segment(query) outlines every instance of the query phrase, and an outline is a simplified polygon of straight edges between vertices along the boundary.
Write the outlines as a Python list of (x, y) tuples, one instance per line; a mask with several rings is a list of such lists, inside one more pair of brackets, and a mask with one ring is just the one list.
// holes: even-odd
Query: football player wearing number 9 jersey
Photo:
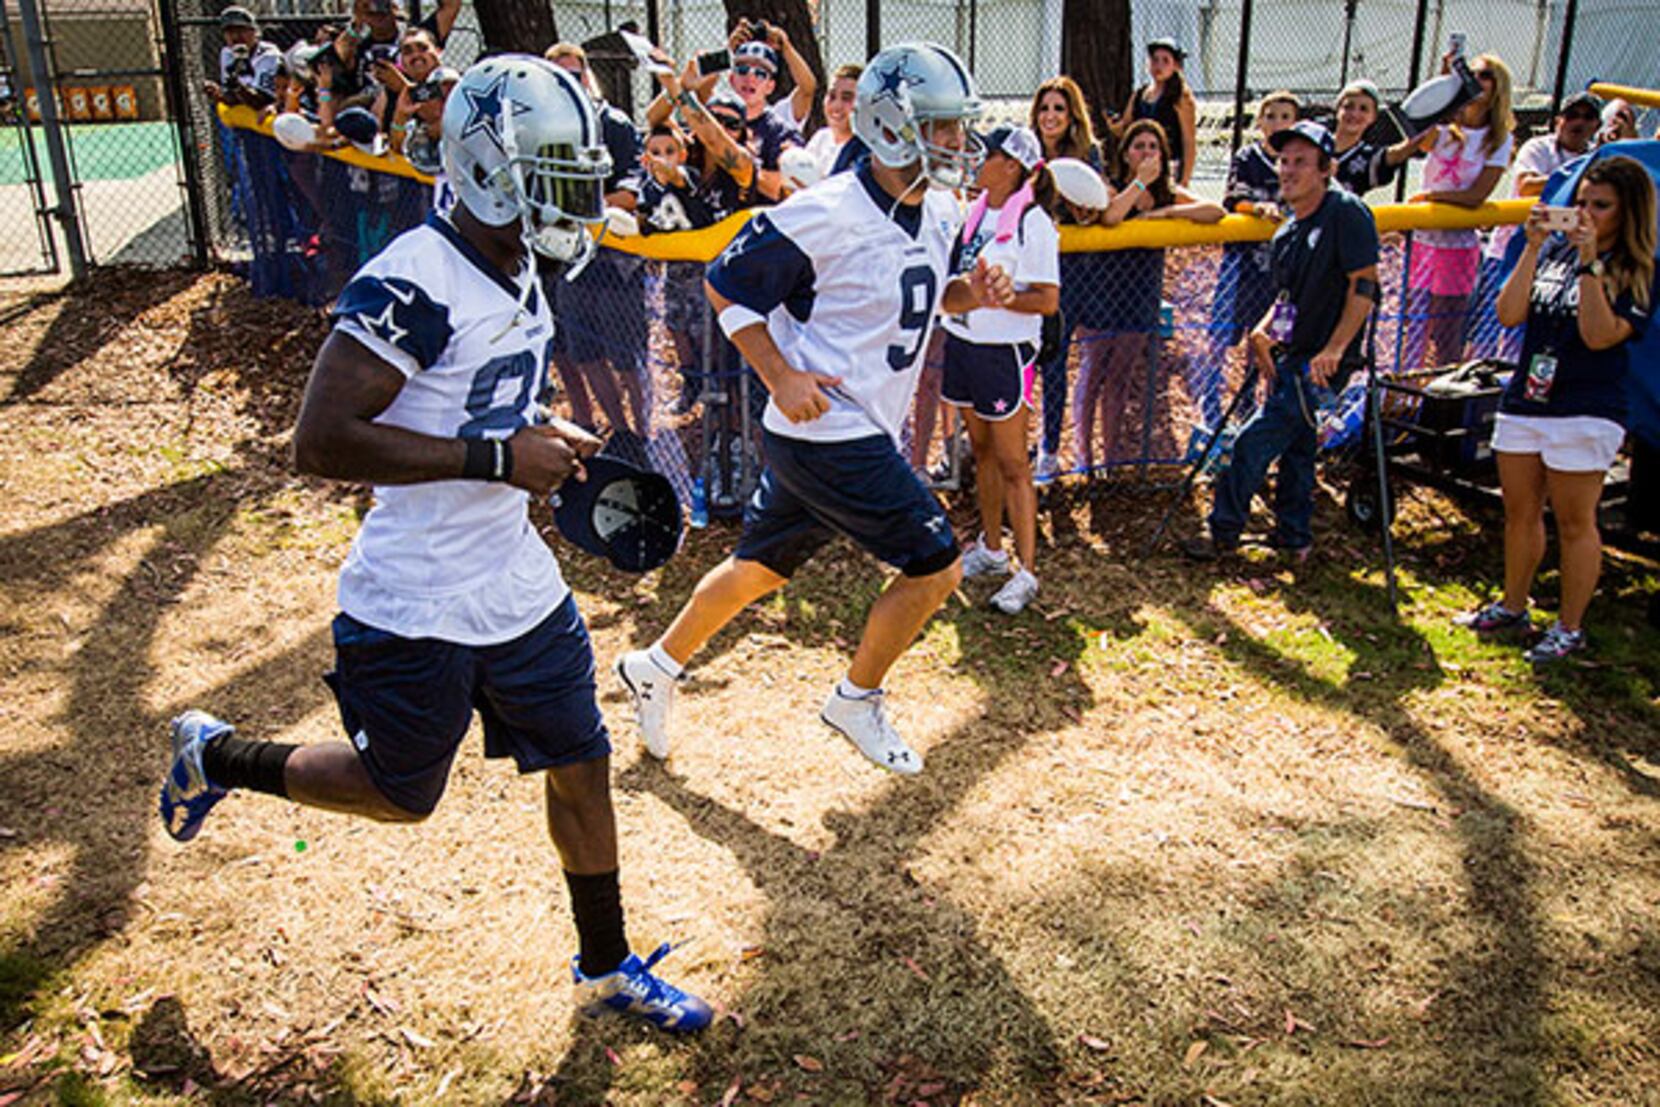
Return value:
[(582, 470), (600, 443), (573, 425), (537, 418), (554, 326), (530, 256), (533, 251), (578, 268), (592, 254), (610, 162), (590, 98), (570, 74), (538, 58), (505, 54), (478, 63), (462, 77), (446, 104), (441, 150), (459, 203), (396, 239), (360, 270), (335, 302), (333, 331), (316, 358), (294, 439), (296, 467), (302, 472), (375, 485), (375, 499), (342, 570), (335, 623), (336, 670), (328, 676), (350, 741), (299, 745), (245, 740), (205, 711), (188, 711), (173, 722), (173, 761), (160, 797), (167, 832), (183, 842), (195, 837), (209, 811), (233, 788), (273, 794), (303, 804), (389, 822), (419, 822), (434, 809), (475, 709), (482, 717), (486, 757), (512, 756), (521, 772), (544, 774), (548, 828), (564, 869), (581, 946), (571, 970), (584, 1011), (615, 1010), (674, 1032), (699, 1030), (710, 1022), (711, 1008), (650, 972), (668, 945), (643, 961), (628, 949), (619, 894), (616, 832), (609, 788), (609, 739), (595, 700), (594, 662), (586, 628), (549, 548), (529, 522), (528, 505)]
[(781, 587), (837, 531), (900, 571), (873, 606), (848, 673), (832, 692), (820, 717), (880, 767), (909, 776), (922, 770), (922, 759), (896, 731), (884, 713), (882, 683), (889, 669), (961, 579), (959, 549), (944, 512), (901, 455), (896, 444), (914, 392), (935, 311), (955, 313), (1008, 303), (1013, 287), (999, 267), (985, 265), (948, 280), (948, 263), (962, 218), (952, 192), (970, 181), (983, 152), (968, 128), (982, 110), (971, 77), (952, 52), (931, 44), (889, 47), (870, 61), (855, 90), (854, 129), (871, 154), (854, 172), (834, 176), (756, 216), (707, 270), (707, 288), (721, 325), (771, 393), (763, 419), (766, 468), (745, 513), (743, 535), (733, 555), (709, 573), (658, 643), (618, 659), (618, 674), (633, 696), (645, 747), (658, 758), (667, 756), (669, 715), (675, 682), (694, 653), (747, 605)]

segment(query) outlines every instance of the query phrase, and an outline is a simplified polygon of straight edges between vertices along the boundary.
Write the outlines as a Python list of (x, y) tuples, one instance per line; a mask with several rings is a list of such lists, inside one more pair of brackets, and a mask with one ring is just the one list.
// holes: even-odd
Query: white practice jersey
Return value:
[[(521, 311), (520, 289), (459, 235), (450, 222), (436, 215), (401, 235), (360, 269), (335, 303), (335, 327), (405, 374), (406, 384), (376, 422), (439, 437), (506, 438), (532, 421), (535, 401), (546, 385), (553, 323), (545, 297), (537, 287)], [(472, 646), (506, 642), (532, 628), (563, 601), (568, 592), (553, 554), (528, 519), (528, 493), (503, 483), (458, 479), (374, 488), (375, 503), (362, 525), (339, 580), (339, 607), (358, 621), (407, 637), (430, 637)], [(536, 280), (531, 270), (519, 279)]]
[[(708, 280), (723, 296), (762, 318), (788, 365), (841, 378), (843, 384), (829, 391), (832, 410), (809, 423), (791, 424), (770, 400), (764, 415), (764, 427), (777, 435), (814, 441), (844, 441), (884, 432), (897, 442), (913, 401), (929, 330), (946, 283), (951, 252), (962, 218), (956, 200), (948, 193), (930, 189), (919, 206), (896, 206), (863, 166), (796, 193), (774, 208), (758, 213), (708, 269)], [(726, 319), (731, 329), (743, 329), (746, 314)]]

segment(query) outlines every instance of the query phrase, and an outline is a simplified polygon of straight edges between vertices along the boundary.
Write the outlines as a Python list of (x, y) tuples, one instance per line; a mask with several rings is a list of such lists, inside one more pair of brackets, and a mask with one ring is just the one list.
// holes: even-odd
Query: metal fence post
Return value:
[(39, 109), (57, 201), (54, 213), (61, 221), (73, 279), (79, 280), (85, 277), (88, 266), (82, 228), (67, 151), (56, 101), (56, 83), (54, 71), (49, 64), (46, 38), (36, 0), (20, 0), (20, 11), (29, 58), (39, 92)]
[(184, 56), (176, 0), (157, 0), (157, 16), (162, 26), (163, 69), (166, 75), (163, 83), (169, 112), (180, 149), (185, 205), (194, 262), (200, 268), (206, 268), (210, 260), (207, 221), (205, 209), (206, 199), (197, 158), (196, 132), (191, 120), (184, 75)]
[(880, 15), (880, 0), (866, 0), (865, 8), (866, 30), (866, 57), (874, 57), (881, 50)]
[(1551, 109), (1553, 117), (1559, 110), (1564, 94), (1575, 26), (1577, 19), (1578, 0), (1567, 0), (1564, 16), (1563, 30), (1551, 103)]
[(1234, 101), (1234, 114), (1231, 143), (1231, 155), (1237, 153), (1241, 145), (1244, 125), (1244, 104), (1246, 99), (1250, 38), (1253, 16), (1253, 0), (1243, 0), (1240, 19), (1239, 44)]
[[(1408, 86), (1415, 87), (1419, 84), (1425, 43), (1426, 26), (1428, 13), (1428, 0), (1418, 0), (1415, 21)], [(1404, 164), (1397, 175), (1395, 190), (1395, 199), (1397, 203), (1402, 202), (1405, 198), (1407, 183), (1407, 172)]]

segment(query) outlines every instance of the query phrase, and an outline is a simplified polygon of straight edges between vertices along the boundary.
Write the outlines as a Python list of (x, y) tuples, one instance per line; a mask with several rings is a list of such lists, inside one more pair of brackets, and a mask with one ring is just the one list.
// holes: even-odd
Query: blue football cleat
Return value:
[(203, 752), (208, 743), (234, 731), (229, 724), (202, 711), (189, 710), (174, 719), (171, 725), (172, 761), (160, 792), (160, 815), (169, 834), (176, 840), (183, 842), (194, 839), (208, 813), (228, 792), (208, 781), (203, 766)]
[(615, 971), (595, 978), (585, 977), (579, 968), (579, 958), (572, 958), (572, 973), (582, 1014), (594, 1016), (610, 1011), (645, 1020), (662, 1030), (673, 1033), (693, 1033), (708, 1027), (714, 1012), (706, 1002), (675, 987), (655, 976), (650, 971), (673, 947), (665, 942), (645, 962), (632, 952)]

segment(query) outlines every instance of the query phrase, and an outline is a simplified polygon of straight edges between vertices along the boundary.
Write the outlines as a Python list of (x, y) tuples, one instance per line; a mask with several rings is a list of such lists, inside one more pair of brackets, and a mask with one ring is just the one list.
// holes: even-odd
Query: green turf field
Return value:
[[(102, 180), (125, 180), (140, 177), (175, 162), (175, 151), (168, 122), (127, 122), (71, 125), (68, 129), (71, 156), (78, 178), (83, 181)], [(12, 126), (0, 130), (0, 185), (20, 184), (26, 180), (22, 133)], [(49, 175), (44, 133), (38, 125), (32, 128), (36, 156), (40, 159), (42, 176)]]

